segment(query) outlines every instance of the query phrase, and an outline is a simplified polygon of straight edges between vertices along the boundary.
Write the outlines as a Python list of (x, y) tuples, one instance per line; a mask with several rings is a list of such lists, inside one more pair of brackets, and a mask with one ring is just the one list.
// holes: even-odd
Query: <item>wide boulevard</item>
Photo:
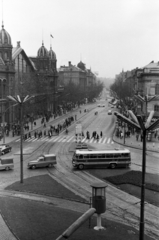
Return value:
[[(111, 109), (113, 113), (115, 109), (110, 107), (108, 101), (106, 99), (106, 93), (104, 93), (98, 103), (90, 104), (82, 106), (80, 109), (59, 118), (49, 124), (55, 125), (69, 116), (73, 116), (77, 115), (77, 121), (72, 124), (69, 128), (68, 136), (63, 132), (58, 136), (48, 137), (35, 140), (28, 140), (23, 143), (24, 161), (24, 182), (26, 177), (27, 178), (38, 175), (42, 175), (47, 173), (57, 181), (76, 193), (88, 200), (91, 198), (91, 184), (95, 182), (101, 182), (102, 180), (91, 174), (91, 171), (83, 170), (74, 170), (72, 166), (72, 157), (75, 145), (75, 123), (81, 123), (85, 134), (88, 129), (91, 136), (93, 131), (96, 131), (99, 135), (102, 130), (103, 135), (98, 142), (92, 139), (87, 140), (83, 137), (83, 142), (86, 142), (90, 148), (100, 149), (115, 148), (120, 148), (122, 147), (113, 141), (113, 134), (115, 126), (116, 118), (114, 115), (108, 115), (108, 110)], [(103, 217), (117, 221), (119, 221), (139, 229), (140, 213), (140, 199), (128, 194), (113, 186), (107, 182), (106, 195), (106, 212)], [(14, 182), (20, 180), (20, 152), (19, 147), (20, 143), (19, 138), (12, 143), (12, 152), (4, 157), (12, 156), (14, 157), (15, 167), (13, 171), (1, 171), (0, 185), (1, 189)], [(159, 208), (147, 203), (145, 205), (145, 231), (148, 235), (157, 239), (159, 235)], [(57, 165), (53, 168), (29, 170), (27, 167), (28, 161), (35, 159), (42, 153), (55, 153), (57, 156)], [(157, 174), (159, 172), (158, 155), (154, 153), (154, 155), (149, 152), (147, 155), (147, 167), (146, 171)], [(124, 171), (137, 170), (141, 170), (142, 154), (141, 150), (131, 149), (130, 148), (132, 156), (132, 164), (130, 169), (124, 169)], [(101, 174), (105, 173), (105, 176), (115, 170), (105, 169), (100, 170)], [(103, 104), (106, 107), (98, 107), (99, 102)], [(94, 115), (97, 110), (98, 114)], [(117, 172), (122, 171), (122, 169)]]

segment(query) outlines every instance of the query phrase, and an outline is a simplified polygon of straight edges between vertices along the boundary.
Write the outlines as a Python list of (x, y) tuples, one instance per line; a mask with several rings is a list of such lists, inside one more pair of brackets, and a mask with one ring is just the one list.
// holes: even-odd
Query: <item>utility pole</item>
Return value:
[(35, 96), (31, 96), (27, 95), (27, 96), (23, 98), (18, 95), (15, 97), (9, 95), (8, 98), (9, 99), (14, 102), (18, 104), (19, 105), (20, 115), (20, 183), (23, 183), (23, 104), (28, 101)]
[(148, 131), (154, 130), (158, 128), (159, 126), (159, 119), (157, 120), (152, 124), (151, 123), (152, 118), (154, 114), (154, 111), (151, 111), (147, 120), (145, 124), (144, 123), (141, 116), (139, 115), (136, 117), (131, 110), (129, 113), (133, 121), (132, 121), (128, 118), (117, 112), (114, 112), (114, 115), (118, 116), (116, 117), (118, 118), (126, 123), (131, 126), (132, 126), (137, 129), (142, 130), (143, 138), (143, 142), (142, 161), (142, 175), (141, 192), (141, 196), (140, 215), (140, 219), (139, 236), (139, 240), (144, 240), (144, 214), (145, 196), (145, 182), (146, 164), (146, 136)]

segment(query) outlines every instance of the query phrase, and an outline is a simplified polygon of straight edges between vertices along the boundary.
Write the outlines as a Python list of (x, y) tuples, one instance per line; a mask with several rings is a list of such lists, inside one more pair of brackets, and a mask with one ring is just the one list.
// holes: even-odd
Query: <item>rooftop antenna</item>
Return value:
[(42, 30), (42, 46), (44, 46), (44, 42), (43, 35), (43, 28)]
[(82, 54), (80, 52), (80, 60), (82, 63)]
[(3, 0), (2, 1), (2, 28), (4, 28), (3, 17)]

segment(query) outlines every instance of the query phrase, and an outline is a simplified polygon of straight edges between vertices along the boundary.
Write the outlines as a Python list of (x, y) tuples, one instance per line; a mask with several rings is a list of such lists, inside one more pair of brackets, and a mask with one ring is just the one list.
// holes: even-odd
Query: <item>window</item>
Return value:
[(155, 105), (154, 107), (154, 111), (159, 112), (159, 105)]
[(89, 159), (89, 155), (84, 155), (84, 157), (83, 155), (84, 159)]
[(155, 94), (159, 94), (159, 84), (156, 84), (155, 89)]
[(106, 154), (106, 158), (112, 158), (113, 156), (113, 154)]
[(93, 154), (92, 155), (91, 153), (90, 158), (97, 158), (97, 155)]

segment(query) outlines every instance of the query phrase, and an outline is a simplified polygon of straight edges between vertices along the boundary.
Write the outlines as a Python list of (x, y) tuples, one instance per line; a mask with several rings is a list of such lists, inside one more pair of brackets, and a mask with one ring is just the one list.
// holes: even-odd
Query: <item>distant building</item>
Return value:
[(70, 83), (71, 82), (75, 84), (80, 86), (83, 90), (95, 84), (97, 79), (96, 75), (89, 69), (86, 69), (85, 65), (81, 60), (77, 65), (77, 66), (71, 64), (71, 62), (68, 62), (68, 66), (61, 66), (58, 70), (58, 77), (59, 75), (58, 81), (60, 85), (66, 85)]
[[(144, 97), (145, 96), (151, 97), (157, 95), (159, 95), (159, 62), (156, 62), (152, 61), (147, 65), (142, 68), (138, 69), (136, 72), (137, 79), (138, 83), (138, 93)], [(159, 97), (157, 100), (157, 98), (152, 101), (148, 102), (147, 107), (147, 111), (149, 112), (154, 109), (155, 113), (154, 117), (159, 117)]]

